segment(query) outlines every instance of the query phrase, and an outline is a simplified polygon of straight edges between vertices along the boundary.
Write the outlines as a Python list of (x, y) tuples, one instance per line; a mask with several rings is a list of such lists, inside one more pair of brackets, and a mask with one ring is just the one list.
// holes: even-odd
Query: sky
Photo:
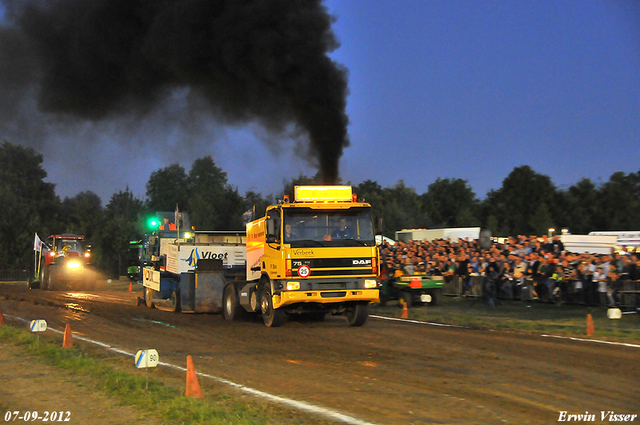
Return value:
[[(341, 45), (329, 56), (348, 70), (347, 127), (350, 144), (339, 161), (341, 181), (355, 185), (370, 179), (387, 188), (401, 180), (422, 195), (437, 178), (465, 179), (479, 198), (484, 198), (489, 190), (498, 189), (514, 167), (529, 165), (564, 190), (584, 177), (603, 183), (616, 171), (640, 172), (640, 2), (632, 0), (592, 1), (588, 0), (534, 1), (329, 0), (324, 3), (335, 19), (332, 29)], [(19, 100), (19, 108), (30, 113), (16, 115), (15, 122), (5, 118), (0, 137), (12, 143), (31, 146), (44, 155), (43, 166), (61, 199), (85, 191), (96, 192), (106, 204), (113, 193), (129, 188), (134, 195), (144, 199), (146, 183), (152, 172), (178, 162), (188, 172), (194, 159), (210, 155), (242, 195), (249, 190), (280, 197), (284, 181), (302, 175), (313, 176), (317, 170), (304, 158), (307, 154), (293, 138), (274, 141), (257, 122), (229, 124), (184, 105), (184, 93), (176, 92), (146, 116), (131, 116), (125, 120), (73, 122), (37, 110), (35, 95)], [(6, 20), (0, 3), (0, 23)], [(38, 123), (47, 122), (46, 132)]]

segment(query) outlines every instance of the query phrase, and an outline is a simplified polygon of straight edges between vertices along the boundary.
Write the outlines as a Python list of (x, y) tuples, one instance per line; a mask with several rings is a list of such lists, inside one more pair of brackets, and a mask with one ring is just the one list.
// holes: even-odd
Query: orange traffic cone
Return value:
[(409, 317), (408, 309), (407, 304), (405, 301), (403, 304), (403, 308), (401, 318), (406, 319), (410, 318)]
[(592, 336), (595, 332), (595, 328), (591, 313), (587, 315), (586, 324), (586, 335), (588, 336)]
[(186, 396), (196, 398), (204, 398), (202, 394), (200, 386), (197, 377), (191, 356), (189, 355), (187, 358), (187, 366), (186, 389)]
[(127, 291), (132, 292), (132, 283), (130, 282), (129, 286), (129, 290)]
[(65, 348), (69, 348), (73, 347), (72, 336), (71, 330), (70, 328), (70, 324), (66, 324), (64, 334), (63, 341), (63, 345), (61, 345)]
[(5, 325), (4, 317), (3, 316), (2, 310), (0, 307), (0, 326)]

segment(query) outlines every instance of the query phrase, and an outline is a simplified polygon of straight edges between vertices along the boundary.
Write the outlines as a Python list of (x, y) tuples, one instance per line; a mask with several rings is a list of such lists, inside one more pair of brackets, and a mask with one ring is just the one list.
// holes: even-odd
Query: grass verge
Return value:
[(318, 418), (310, 418), (301, 413), (265, 403), (249, 402), (245, 399), (240, 400), (236, 393), (226, 393), (222, 391), (207, 395), (203, 400), (184, 397), (184, 389), (169, 385), (159, 380), (143, 377), (144, 373), (135, 374), (120, 370), (122, 361), (97, 356), (78, 346), (71, 348), (63, 348), (58, 344), (43, 341), (24, 329), (7, 326), (0, 326), (0, 340), (18, 346), (44, 363), (61, 369), (81, 379), (84, 385), (94, 388), (115, 399), (121, 404), (133, 406), (143, 412), (147, 412), (161, 419), (163, 423), (180, 424), (290, 424), (332, 423)]
[[(442, 306), (434, 307), (423, 305), (416, 305), (410, 309), (410, 319), (443, 323), (479, 329), (504, 330), (527, 332), (548, 333), (565, 336), (586, 337), (586, 315), (591, 314), (596, 330), (594, 338), (627, 342), (640, 342), (640, 314), (624, 314), (621, 319), (608, 319), (606, 307), (591, 307), (576, 305), (559, 305), (548, 303), (527, 303), (503, 301), (496, 307), (489, 307), (481, 298), (445, 297)], [(370, 313), (398, 317), (402, 314), (395, 301), (390, 301), (386, 307), (374, 306)]]

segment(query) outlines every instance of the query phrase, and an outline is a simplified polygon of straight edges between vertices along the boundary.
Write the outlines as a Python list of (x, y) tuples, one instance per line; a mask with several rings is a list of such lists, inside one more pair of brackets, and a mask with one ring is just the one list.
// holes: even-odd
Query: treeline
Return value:
[[(283, 183), (282, 193), (266, 195), (250, 191), (243, 195), (228, 181), (227, 174), (216, 165), (210, 156), (195, 160), (188, 173), (182, 166), (176, 164), (154, 171), (147, 182), (145, 199), (137, 199), (128, 188), (113, 194), (105, 206), (95, 193), (87, 191), (61, 200), (55, 193), (55, 184), (43, 182), (47, 175), (42, 166), (43, 156), (34, 150), (5, 142), (0, 146), (0, 203), (2, 210), (0, 221), (0, 269), (30, 269), (33, 265), (33, 239), (36, 232), (43, 238), (54, 233), (73, 233), (85, 235), (92, 243), (94, 261), (106, 273), (113, 276), (123, 273), (130, 260), (129, 241), (140, 239), (145, 231), (145, 218), (155, 211), (174, 211), (176, 207), (189, 212), (191, 223), (199, 229), (216, 230), (233, 230), (243, 228), (242, 213), (254, 208), (258, 215), (285, 193), (292, 195), (294, 185), (319, 183), (319, 176), (302, 176)], [(606, 183), (600, 184), (584, 179), (565, 190), (558, 189), (548, 176), (537, 173), (528, 166), (515, 167), (504, 180), (500, 189), (490, 191), (484, 200), (479, 200), (466, 180), (440, 178), (428, 186), (427, 193), (419, 194), (400, 179), (394, 186), (384, 188), (371, 179), (354, 186), (354, 192), (373, 206), (375, 219), (382, 218), (384, 235), (392, 237), (400, 228), (478, 226), (491, 229), (494, 235), (545, 234), (550, 227), (568, 227), (572, 233), (582, 233), (594, 230), (640, 230), (640, 173), (614, 173)]]
[(153, 172), (146, 185), (146, 199), (137, 199), (128, 188), (113, 194), (104, 207), (99, 196), (90, 191), (82, 192), (73, 197), (67, 197), (62, 200), (55, 194), (55, 184), (43, 182), (48, 175), (42, 166), (43, 156), (35, 150), (15, 145), (5, 141), (0, 148), (0, 203), (2, 210), (0, 221), (0, 269), (32, 269), (34, 260), (33, 245), (35, 232), (43, 239), (52, 234), (67, 233), (82, 234), (92, 245), (92, 257), (95, 264), (108, 275), (115, 276), (123, 273), (135, 255), (129, 248), (129, 241), (140, 239), (145, 232), (146, 219), (156, 211), (175, 211), (177, 204), (181, 210), (189, 212), (191, 223), (199, 229), (231, 230), (243, 228), (242, 213), (254, 205), (264, 210), (271, 200), (253, 192), (247, 192), (243, 197), (228, 182), (226, 173), (216, 166), (210, 156), (198, 159), (193, 164), (188, 174), (183, 167), (176, 164)]
[(401, 228), (432, 228), (477, 226), (492, 230), (493, 236), (528, 235), (545, 235), (549, 228), (567, 228), (572, 234), (584, 234), (596, 230), (640, 230), (640, 172), (626, 174), (622, 172), (613, 173), (607, 182), (598, 185), (586, 177), (567, 189), (558, 189), (548, 176), (537, 173), (527, 165), (514, 168), (504, 180), (500, 189), (490, 191), (484, 199), (479, 200), (466, 180), (459, 179), (439, 178), (428, 186), (427, 192), (419, 195), (401, 180), (393, 187), (383, 188), (374, 181), (368, 180), (355, 186), (356, 193), (372, 204), (376, 215), (384, 218), (384, 234), (391, 237)]

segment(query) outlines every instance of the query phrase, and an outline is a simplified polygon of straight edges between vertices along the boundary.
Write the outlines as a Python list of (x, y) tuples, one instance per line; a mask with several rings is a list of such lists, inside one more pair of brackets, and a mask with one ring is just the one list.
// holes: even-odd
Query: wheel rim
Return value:
[(233, 309), (232, 311), (233, 305), (233, 301), (231, 298), (230, 293), (228, 297), (227, 295), (225, 306), (226, 310), (228, 316), (231, 316)]
[(262, 297), (262, 304), (261, 302), (262, 313), (268, 317), (271, 315), (271, 306), (269, 300), (270, 296), (270, 292), (266, 290)]

